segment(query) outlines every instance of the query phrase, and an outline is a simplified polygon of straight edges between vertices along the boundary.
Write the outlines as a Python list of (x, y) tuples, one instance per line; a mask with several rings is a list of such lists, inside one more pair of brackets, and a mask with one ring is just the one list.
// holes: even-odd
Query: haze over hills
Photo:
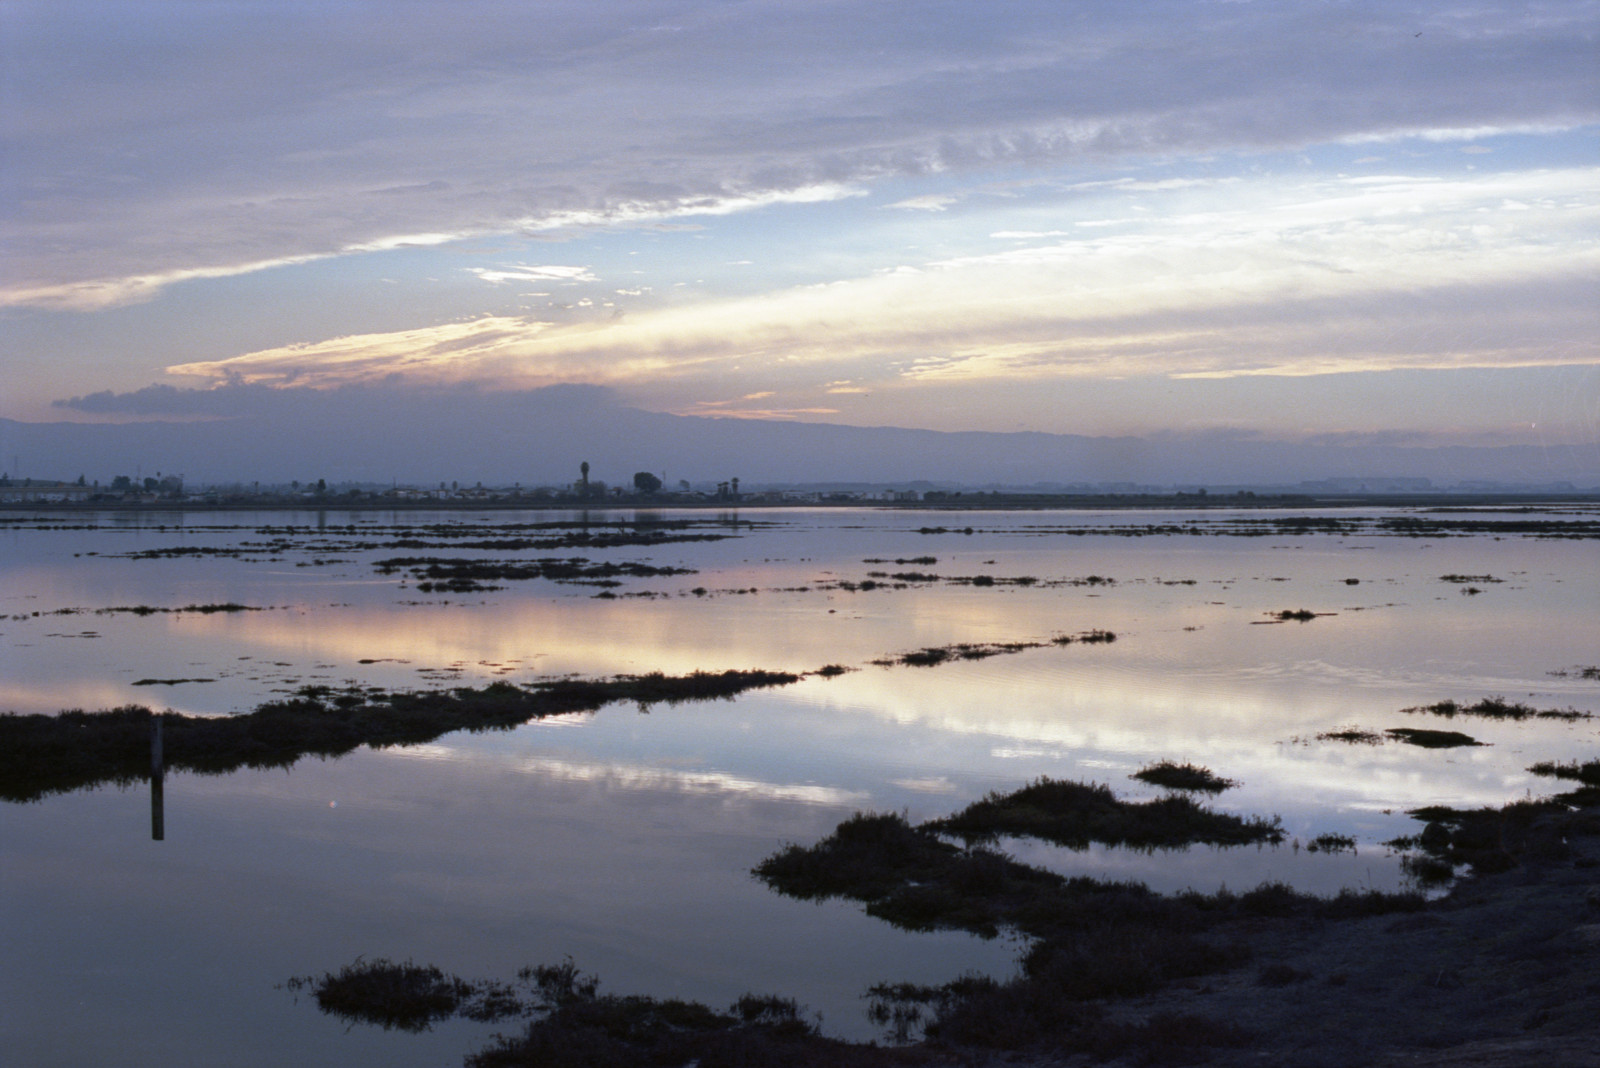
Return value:
[(1132, 483), (1146, 486), (1285, 485), (1332, 479), (1426, 478), (1441, 486), (1471, 482), (1600, 487), (1600, 446), (1420, 447), (1405, 444), (1271, 441), (1245, 435), (1175, 433), (1146, 437), (1094, 437), (1064, 434), (954, 432), (670, 415), (622, 406), (602, 387), (561, 386), (525, 391), (340, 389), (336, 390), (152, 390), (74, 399), (61, 407), (136, 420), (112, 424), (0, 422), (0, 464), (8, 474), (107, 481), (116, 474), (180, 473), (189, 484), (305, 480), (422, 483), (451, 480), (530, 485), (570, 483), (581, 460), (590, 462), (594, 478), (624, 485), (640, 469), (695, 482), (739, 477), (745, 485), (924, 482), (946, 485), (1006, 486)]

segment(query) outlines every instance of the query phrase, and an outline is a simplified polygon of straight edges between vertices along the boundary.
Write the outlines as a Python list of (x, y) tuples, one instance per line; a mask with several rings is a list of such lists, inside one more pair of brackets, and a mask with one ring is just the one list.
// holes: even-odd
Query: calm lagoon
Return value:
[[(1448, 529), (1401, 537), (1383, 509), (1308, 514), (1338, 525), (1287, 524), (1274, 512), (946, 512), (861, 509), (565, 513), (14, 513), (0, 520), (0, 709), (32, 714), (136, 704), (205, 716), (237, 715), (307, 685), (424, 689), (699, 669), (850, 670), (732, 699), (639, 709), (629, 705), (270, 770), (166, 776), (162, 841), (154, 841), (148, 786), (103, 786), (0, 806), (0, 911), (6, 967), (0, 998), (0, 1047), (21, 1064), (453, 1065), (505, 1025), (452, 1022), (420, 1036), (347, 1025), (281, 987), (286, 980), (380, 957), (430, 963), (469, 978), (509, 978), (521, 966), (571, 958), (609, 991), (679, 996), (723, 1006), (748, 990), (797, 997), (837, 1036), (872, 1038), (862, 993), (876, 981), (944, 982), (970, 970), (1009, 975), (1018, 947), (1004, 939), (896, 931), (847, 902), (803, 903), (780, 897), (750, 876), (751, 867), (790, 841), (811, 844), (856, 810), (901, 811), (920, 822), (1043, 776), (1103, 782), (1130, 799), (1161, 793), (1128, 777), (1155, 760), (1193, 761), (1241, 783), (1209, 803), (1222, 810), (1282, 818), (1283, 846), (1147, 852), (1005, 843), (1017, 858), (1065, 871), (1141, 880), (1160, 890), (1246, 888), (1274, 879), (1318, 892), (1406, 885), (1399, 858), (1381, 843), (1419, 828), (1404, 810), (1424, 804), (1488, 805), (1560, 788), (1525, 771), (1534, 761), (1596, 758), (1600, 721), (1445, 721), (1402, 708), (1496, 695), (1542, 707), (1600, 712), (1600, 683), (1580, 671), (1600, 661), (1600, 555), (1594, 542), (1514, 529)], [(481, 579), (443, 590), (411, 559), (642, 565), (643, 574)], [(1485, 745), (1451, 750), (1319, 740), (1321, 732), (1408, 727), (1462, 729)], [(1031, 645), (1002, 655), (921, 667), (873, 662), (962, 643)], [(1302, 845), (1330, 832), (1355, 838), (1355, 853), (1310, 852)], [(1429, 519), (1526, 523), (1527, 514), (1477, 512)], [(1050, 644), (1094, 629), (1116, 633), (1112, 644)], [(1596, 511), (1567, 507), (1533, 519), (1595, 522)], [(1305, 609), (1315, 618), (1276, 623), (1272, 613)]]

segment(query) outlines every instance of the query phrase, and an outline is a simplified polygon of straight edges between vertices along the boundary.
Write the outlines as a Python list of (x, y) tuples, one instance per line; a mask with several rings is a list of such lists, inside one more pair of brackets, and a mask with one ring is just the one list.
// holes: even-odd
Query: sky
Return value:
[(387, 397), (587, 385), (647, 412), (942, 430), (1112, 435), (1230, 434), (1253, 439), (1421, 445), (1576, 445), (1600, 440), (1600, 3), (1042, 0), (876, 4), (822, 0), (416, 1), (0, 0), (0, 417), (27, 422), (194, 419), (339, 388)]

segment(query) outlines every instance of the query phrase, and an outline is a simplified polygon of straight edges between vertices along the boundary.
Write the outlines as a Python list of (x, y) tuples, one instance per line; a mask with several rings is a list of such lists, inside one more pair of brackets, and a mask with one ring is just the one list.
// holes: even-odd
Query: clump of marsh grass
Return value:
[(1513, 869), (1526, 857), (1562, 858), (1570, 854), (1569, 835), (1600, 833), (1600, 823), (1592, 810), (1596, 800), (1593, 789), (1586, 787), (1577, 792), (1553, 798), (1519, 800), (1499, 808), (1460, 809), (1448, 806), (1430, 806), (1408, 811), (1408, 815), (1424, 823), (1422, 831), (1413, 838), (1398, 839), (1391, 845), (1418, 851), (1402, 859), (1403, 867), (1424, 885), (1448, 879), (1459, 866), (1468, 865), (1476, 872), (1491, 873)]
[(1071, 848), (1086, 848), (1091, 842), (1140, 848), (1176, 848), (1195, 843), (1233, 845), (1280, 842), (1284, 835), (1277, 819), (1245, 818), (1206, 809), (1184, 795), (1171, 795), (1144, 802), (1118, 800), (1107, 786), (1044, 778), (1010, 794), (991, 794), (958, 813), (929, 825), (935, 829), (973, 840), (991, 839), (1003, 835), (1034, 837)]
[(746, 690), (787, 685), (801, 677), (788, 672), (730, 670), (673, 676), (656, 673), (600, 679), (558, 679), (520, 687), (500, 680), (485, 687), (391, 693), (354, 687), (340, 692), (326, 686), (310, 686), (285, 699), (269, 702), (244, 715), (205, 718), (130, 706), (103, 712), (65, 711), (53, 716), (0, 714), (0, 800), (28, 801), (105, 782), (133, 782), (149, 774), (151, 732), (160, 718), (167, 769), (219, 774), (242, 768), (287, 767), (306, 755), (337, 757), (364, 745), (376, 748), (425, 743), (451, 731), (507, 729), (540, 717), (592, 711), (612, 702), (634, 702), (642, 708), (688, 701), (730, 698)]
[(930, 647), (872, 660), (874, 666), (905, 666), (930, 667), (958, 660), (978, 660), (1052, 646), (1064, 646), (1077, 643), (1100, 644), (1115, 642), (1116, 634), (1105, 630), (1090, 630), (1079, 634), (1059, 635), (1049, 641), (1019, 641), (976, 643), (959, 643), (938, 647)]
[(1311, 839), (1306, 848), (1308, 852), (1345, 853), (1356, 853), (1356, 839), (1350, 836), (1333, 833), (1322, 833)]
[(1591, 680), (1600, 679), (1600, 666), (1584, 666), (1580, 665), (1571, 669), (1558, 669), (1548, 672), (1550, 676), (1565, 678), (1574, 676), (1582, 679)]
[(1210, 769), (1190, 763), (1179, 764), (1169, 760), (1163, 760), (1131, 774), (1131, 778), (1169, 789), (1211, 793), (1219, 793), (1240, 785), (1237, 781), (1216, 775)]
[(1466, 734), (1460, 732), (1405, 728), (1395, 728), (1384, 731), (1388, 737), (1413, 745), (1426, 748), (1446, 748), (1480, 746), (1484, 744)]
[(1600, 787), (1600, 760), (1581, 763), (1574, 761), (1562, 763), (1543, 761), (1530, 766), (1527, 770), (1536, 775), (1580, 782), (1586, 786)]
[(453, 1017), (478, 991), (475, 986), (430, 965), (418, 965), (408, 960), (400, 963), (381, 958), (369, 961), (358, 960), (334, 973), (325, 973), (320, 979), (309, 976), (292, 979), (284, 985), (292, 990), (310, 989), (321, 1011), (345, 1020), (379, 1025), (385, 1030), (396, 1029), (414, 1032), (428, 1030), (433, 1024)]
[(1427, 713), (1452, 718), (1459, 715), (1486, 718), (1519, 721), (1526, 719), (1548, 719), (1570, 721), (1594, 718), (1593, 714), (1572, 709), (1538, 709), (1524, 703), (1511, 701), (1497, 695), (1485, 697), (1473, 703), (1465, 704), (1449, 699), (1430, 704), (1403, 708), (1401, 712), (1409, 714)]
[(558, 1068), (624, 1068), (646, 1064), (766, 1065), (837, 1064), (847, 1068), (883, 1063), (871, 1047), (857, 1047), (821, 1036), (815, 1023), (795, 1000), (772, 995), (743, 994), (724, 1013), (687, 1000), (601, 994), (597, 978), (580, 972), (570, 958), (561, 964), (521, 968), (515, 983), (464, 980), (433, 966), (380, 960), (353, 963), (335, 973), (291, 979), (283, 986), (293, 991), (310, 990), (320, 1010), (347, 1021), (419, 1032), (457, 1016), (483, 1022), (522, 1017), (529, 1019), (523, 1035), (497, 1038), (494, 1044), (467, 1057), (465, 1064), (482, 1068), (536, 1064)]
[(1320, 613), (1303, 608), (1291, 610), (1287, 609), (1274, 611), (1267, 613), (1270, 618), (1265, 622), (1280, 623), (1293, 621), (1298, 622), (1306, 622), (1322, 616), (1333, 615), (1337, 613), (1324, 612)]
[(1377, 745), (1382, 743), (1382, 737), (1379, 733), (1355, 727), (1350, 727), (1333, 731), (1316, 734), (1317, 739), (1323, 741), (1336, 741), (1357, 744)]

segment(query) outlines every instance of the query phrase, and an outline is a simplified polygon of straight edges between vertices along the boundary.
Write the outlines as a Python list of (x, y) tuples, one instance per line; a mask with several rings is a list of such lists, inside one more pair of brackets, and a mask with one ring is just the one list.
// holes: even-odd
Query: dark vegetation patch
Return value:
[(1075, 643), (1100, 644), (1115, 642), (1117, 638), (1115, 633), (1107, 630), (1097, 629), (1069, 636), (1065, 635), (1052, 639), (1052, 644), (1062, 645)]
[(94, 614), (101, 615), (128, 613), (139, 615), (190, 613), (203, 614), (236, 613), (266, 610), (260, 607), (228, 602), (230, 603), (194, 604), (173, 608), (160, 608), (148, 606), (119, 606), (96, 609)]
[(190, 683), (209, 683), (217, 680), (211, 678), (144, 678), (130, 683), (134, 686), (167, 685), (176, 685)]
[(1306, 848), (1308, 852), (1345, 853), (1356, 853), (1357, 841), (1351, 836), (1334, 833), (1322, 833), (1311, 839)]
[(1484, 744), (1461, 732), (1405, 728), (1393, 728), (1385, 731), (1386, 736), (1416, 746), (1428, 748), (1446, 748), (1480, 746)]
[[(969, 976), (941, 986), (881, 984), (870, 989), (869, 1019), (888, 1025), (888, 1038), (904, 1043), (921, 1034), (933, 1048), (1019, 1052), (1036, 1049), (1087, 1055), (1097, 1061), (1126, 1057), (1138, 1065), (1195, 1063), (1216, 1047), (1247, 1045), (1251, 1036), (1246, 1029), (1193, 1014), (1161, 1012), (1136, 1022), (1110, 1020), (1102, 1000), (1143, 995), (1172, 980), (1196, 978), (1234, 965), (1229, 952), (1180, 936), (1165, 940), (1140, 939), (1130, 946), (1083, 946), (1064, 951), (1062, 958), (1005, 984), (983, 976)], [(1084, 967), (1073, 971), (1063, 957)], [(1087, 990), (1103, 990), (1104, 994), (1084, 996)]]
[(870, 592), (878, 590), (898, 590), (940, 581), (948, 585), (966, 585), (976, 587), (1016, 586), (1021, 587), (1066, 585), (1074, 584), (1074, 580), (1044, 581), (1032, 575), (1008, 577), (986, 575), (968, 576), (941, 576), (934, 573), (909, 571), (899, 572), (872, 571), (862, 580), (836, 580), (817, 584), (816, 589), (852, 592)]
[(1004, 924), (1021, 922), (1019, 916), (1044, 915), (1061, 899), (1062, 878), (986, 849), (963, 849), (944, 840), (928, 826), (913, 827), (901, 815), (857, 813), (838, 826), (833, 834), (811, 847), (792, 845), (762, 861), (753, 872), (780, 893), (807, 901), (841, 897), (863, 902), (868, 913), (906, 930), (960, 929), (993, 938)]
[[(303, 553), (311, 558), (296, 566), (323, 566), (348, 560), (356, 553), (399, 549), (414, 550), (446, 549), (488, 552), (540, 552), (662, 546), (675, 543), (716, 541), (738, 536), (739, 528), (754, 530), (757, 524), (749, 521), (685, 519), (659, 520), (636, 519), (611, 521), (595, 520), (492, 524), (377, 525), (267, 526), (254, 529), (259, 539), (222, 546), (173, 546), (109, 555), (117, 559), (146, 560), (215, 557), (272, 561)], [(437, 584), (438, 591), (461, 592), (490, 588), (481, 584), (495, 575), (445, 574), (422, 579)], [(553, 561), (551, 574), (509, 575), (505, 578), (549, 577), (560, 581), (585, 581), (583, 574), (564, 578), (557, 572), (574, 561)], [(191, 528), (186, 532), (239, 530), (244, 528)]]
[[(1334, 516), (1285, 515), (1225, 516), (1202, 515), (1179, 522), (1151, 523), (1109, 523), (1102, 525), (1041, 525), (1030, 532), (1037, 534), (1101, 537), (1147, 537), (1204, 536), (1255, 537), (1354, 535), (1430, 538), (1492, 536), (1544, 539), (1600, 539), (1600, 521), (1588, 518), (1555, 518), (1530, 514), (1516, 519), (1501, 511), (1495, 518), (1481, 519), (1437, 515), (1373, 516), (1354, 514)], [(919, 534), (975, 533), (973, 528), (938, 527), (921, 527)], [(1165, 505), (1171, 506), (1172, 498), (1162, 498)]]
[(1413, 516), (1380, 518), (1377, 525), (1378, 532), (1409, 537), (1435, 537), (1497, 535), (1503, 536), (1516, 535), (1540, 539), (1591, 539), (1600, 537), (1600, 522), (1592, 520), (1518, 519), (1479, 520)]
[(1493, 584), (1501, 583), (1505, 581), (1490, 574), (1472, 575), (1452, 573), (1439, 576), (1441, 581), (1457, 584), (1474, 584), (1478, 583)]
[(1588, 680), (1600, 680), (1600, 666), (1578, 666), (1571, 669), (1560, 669), (1549, 672), (1550, 675), (1557, 677), (1576, 677)]
[(1239, 785), (1238, 781), (1215, 775), (1210, 769), (1189, 763), (1179, 764), (1169, 760), (1164, 760), (1133, 773), (1130, 777), (1142, 781), (1169, 789), (1215, 793), (1219, 793)]
[(868, 578), (890, 581), (903, 584), (931, 583), (940, 581), (941, 576), (933, 573), (921, 572), (898, 572), (892, 573), (880, 571), (868, 572)]
[(1318, 740), (1327, 741), (1336, 741), (1357, 744), (1379, 745), (1383, 739), (1379, 733), (1355, 727), (1349, 727), (1333, 731), (1320, 733), (1316, 736)]
[(1043, 1050), (1088, 1054), (1096, 1058), (1131, 1057), (1135, 1063), (1191, 1060), (1209, 1048), (1239, 1044), (1249, 1038), (1242, 1029), (1196, 1017), (1156, 1013), (1134, 1023), (1109, 1015), (1107, 1000), (1146, 996), (1175, 981), (1189, 981), (1238, 967), (1252, 958), (1242, 934), (1270, 921), (1300, 924), (1421, 910), (1422, 895), (1348, 891), (1324, 900), (1279, 884), (1265, 884), (1247, 893), (1161, 895), (1138, 883), (1067, 877), (1025, 865), (982, 845), (956, 846), (941, 836), (943, 820), (912, 827), (902, 815), (857, 813), (812, 847), (792, 845), (761, 862), (754, 874), (778, 891), (807, 901), (838, 897), (862, 902), (868, 913), (910, 930), (959, 929), (987, 936), (1009, 929), (1030, 939), (1017, 977), (1005, 982), (971, 974), (944, 985), (882, 984), (872, 988), (869, 1014), (897, 1042), (923, 1037), (927, 1049)]
[[(114, 606), (95, 609), (69, 608), (58, 609), (46, 614), (55, 616), (78, 615), (92, 611), (96, 615), (130, 614), (140, 616), (187, 613), (208, 614), (265, 611), (262, 607), (231, 603), (194, 604), (178, 607), (161, 607), (145, 605), (129, 606)], [(18, 620), (41, 615), (36, 613), (22, 614), (10, 617)]]
[(296, 545), (289, 541), (277, 541), (270, 543), (243, 543), (237, 546), (223, 547), (199, 546), (177, 546), (135, 551), (119, 554), (106, 554), (107, 558), (133, 560), (175, 559), (201, 557), (241, 558), (248, 556), (277, 555), (296, 549)]
[(1407, 858), (1411, 868), (1437, 881), (1450, 878), (1458, 868), (1467, 865), (1480, 874), (1507, 871), (1529, 861), (1565, 860), (1571, 853), (1570, 839), (1577, 835), (1600, 836), (1600, 790), (1588, 783), (1575, 791), (1549, 798), (1519, 800), (1498, 808), (1461, 809), (1448, 806), (1430, 806), (1408, 811), (1408, 815), (1424, 823), (1420, 834), (1391, 842), (1392, 847), (1417, 851)]
[(992, 793), (956, 814), (928, 824), (931, 828), (973, 841), (993, 840), (1003, 835), (1026, 836), (1081, 850), (1091, 843), (1142, 848), (1178, 848), (1196, 843), (1231, 845), (1280, 842), (1284, 836), (1278, 821), (1254, 817), (1248, 819), (1203, 808), (1187, 796), (1171, 795), (1143, 802), (1119, 800), (1105, 785), (1042, 778), (1019, 790), (1006, 794)]
[(485, 583), (473, 578), (454, 577), (440, 580), (425, 580), (418, 582), (417, 589), (424, 593), (457, 593), (490, 592), (506, 588), (500, 585)]
[(545, 551), (579, 548), (584, 549), (603, 549), (623, 547), (651, 547), (669, 544), (718, 541), (735, 536), (726, 534), (670, 534), (664, 531), (648, 532), (601, 532), (580, 531), (559, 536), (539, 538), (503, 537), (473, 540), (442, 540), (436, 535), (430, 538), (408, 538), (361, 546), (365, 548), (402, 549), (424, 549), (445, 548), (492, 552)]
[(1546, 761), (1531, 765), (1527, 770), (1533, 774), (1567, 780), (1573, 780), (1592, 787), (1600, 787), (1600, 761), (1589, 761), (1581, 764), (1576, 761), (1561, 763)]
[[(499, 1010), (515, 1004), (514, 1013), (522, 1008), (515, 998), (497, 997), (483, 985), (470, 983), (430, 965), (418, 965), (411, 962), (397, 963), (382, 958), (348, 964), (337, 973), (292, 978), (283, 985), (292, 992), (309, 991), (322, 1011), (346, 1021), (414, 1032), (426, 1031), (436, 1023), (460, 1014), (482, 1019), (497, 1019)], [(474, 1013), (470, 1007), (481, 1001), (483, 1009)]]
[(201, 718), (131, 706), (100, 712), (66, 711), (53, 716), (0, 714), (0, 800), (23, 802), (107, 782), (127, 784), (144, 778), (149, 773), (152, 731), (159, 720), (167, 768), (219, 775), (243, 767), (287, 767), (308, 754), (334, 758), (364, 745), (376, 748), (424, 743), (455, 730), (509, 729), (533, 719), (594, 710), (613, 702), (635, 702), (641, 707), (734, 696), (749, 689), (787, 685), (801, 677), (787, 672), (730, 670), (669, 676), (658, 673), (602, 679), (561, 679), (520, 686), (501, 681), (483, 687), (400, 693), (319, 685), (303, 687), (293, 697), (260, 705), (253, 713), (231, 717)]
[(1291, 610), (1281, 610), (1269, 612), (1269, 621), (1255, 621), (1259, 624), (1263, 623), (1306, 622), (1321, 616), (1329, 616), (1338, 614), (1330, 612), (1314, 612), (1304, 608)]
[(844, 1067), (926, 1063), (927, 1058), (912, 1052), (853, 1045), (824, 1037), (804, 1009), (793, 1000), (771, 995), (744, 994), (723, 1012), (687, 1000), (601, 994), (597, 977), (581, 974), (570, 959), (561, 964), (522, 968), (513, 982), (463, 980), (433, 967), (382, 961), (352, 964), (337, 974), (293, 979), (284, 985), (292, 991), (310, 990), (320, 1010), (348, 1021), (419, 1031), (456, 1016), (485, 1022), (518, 1017), (527, 1020), (521, 1034), (497, 1036), (491, 1045), (466, 1057), (468, 1068), (505, 1068), (537, 1065), (546, 1068), (634, 1068), (638, 1066), (700, 1065), (704, 1068), (780, 1068), (826, 1064)]
[(1092, 630), (1073, 635), (1059, 635), (1047, 641), (1023, 641), (980, 643), (957, 643), (947, 646), (926, 648), (870, 661), (874, 666), (909, 666), (930, 667), (949, 662), (978, 660), (1052, 646), (1062, 646), (1080, 643), (1087, 644), (1100, 644), (1114, 642), (1117, 636), (1112, 632), (1103, 630)]
[(958, 846), (940, 836), (940, 820), (913, 827), (901, 815), (856, 813), (814, 846), (789, 845), (754, 868), (755, 875), (778, 892), (801, 900), (848, 899), (862, 902), (868, 913), (907, 930), (963, 930), (991, 938), (1005, 927), (1040, 939), (1090, 935), (1105, 928), (1136, 927), (1168, 932), (1201, 932), (1225, 920), (1245, 917), (1293, 915), (1334, 917), (1411, 910), (1421, 905), (1417, 895), (1346, 891), (1334, 899), (1319, 899), (1280, 884), (1268, 884), (1247, 893), (1158, 895), (1140, 883), (1068, 877), (1020, 863), (983, 844)]
[(378, 573), (391, 574), (404, 570), (426, 591), (482, 590), (485, 582), (542, 579), (567, 583), (617, 585), (619, 579), (692, 574), (692, 569), (658, 566), (634, 562), (596, 562), (581, 558), (545, 558), (525, 560), (502, 561), (465, 558), (417, 557), (394, 557), (373, 562)]
[(1427, 705), (1402, 708), (1402, 712), (1411, 714), (1426, 713), (1452, 718), (1458, 715), (1517, 721), (1533, 718), (1572, 721), (1595, 718), (1593, 714), (1572, 709), (1537, 709), (1524, 703), (1509, 701), (1499, 696), (1489, 696), (1471, 704), (1464, 704), (1448, 699)]
[[(1043, 779), (1011, 794), (995, 794), (950, 817), (913, 826), (901, 815), (857, 813), (814, 847), (790, 846), (758, 864), (754, 874), (780, 892), (802, 899), (845, 897), (864, 902), (869, 913), (909, 929), (961, 929), (992, 937), (1004, 925), (1038, 935), (1063, 923), (1090, 923), (1110, 915), (1143, 915), (1156, 897), (1142, 885), (1069, 878), (1016, 862), (987, 844), (1000, 836), (1030, 836), (1082, 849), (1090, 842), (1174, 847), (1189, 843), (1238, 844), (1279, 841), (1283, 837), (1276, 821), (1252, 820), (1210, 812), (1181, 796), (1140, 803), (1120, 802), (1105, 787)], [(945, 834), (965, 839), (964, 848), (946, 839)]]

